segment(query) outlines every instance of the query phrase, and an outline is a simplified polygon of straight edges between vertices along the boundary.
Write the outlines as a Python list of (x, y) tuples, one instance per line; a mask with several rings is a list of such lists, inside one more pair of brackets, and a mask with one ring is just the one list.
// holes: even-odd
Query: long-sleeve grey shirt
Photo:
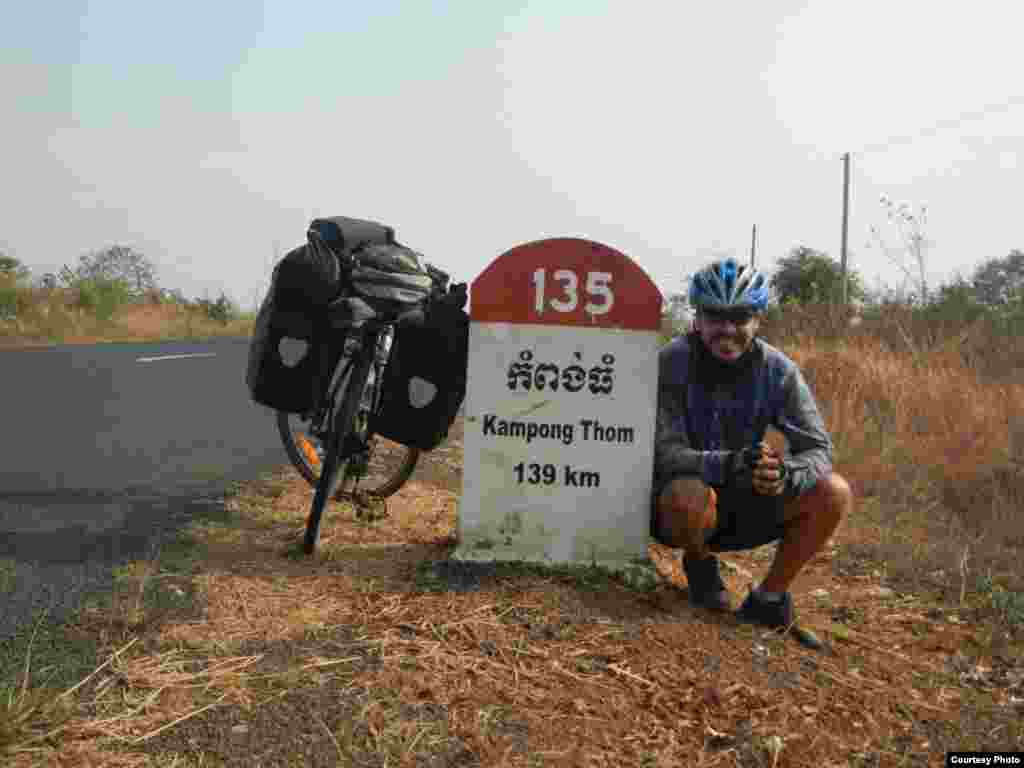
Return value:
[(728, 461), (733, 451), (760, 443), (769, 424), (783, 433), (788, 440), (788, 454), (784, 460), (787, 472), (783, 496), (791, 498), (812, 488), (820, 477), (828, 475), (832, 468), (832, 443), (813, 396), (797, 365), (779, 350), (759, 338), (734, 376), (717, 376), (698, 338), (692, 335), (674, 340), (660, 350), (657, 413), (654, 458), (654, 489), (656, 493), (672, 478), (684, 475), (699, 475), (707, 484), (721, 487), (730, 484)]

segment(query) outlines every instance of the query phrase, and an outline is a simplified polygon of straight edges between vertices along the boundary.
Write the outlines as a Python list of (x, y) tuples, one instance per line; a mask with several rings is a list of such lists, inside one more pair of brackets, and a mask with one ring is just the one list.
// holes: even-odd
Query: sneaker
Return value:
[(689, 591), (689, 603), (716, 611), (726, 611), (730, 610), (729, 593), (720, 575), (718, 559), (712, 555), (700, 560), (693, 560), (688, 556), (684, 555), (682, 563), (687, 578)]
[(793, 624), (795, 617), (791, 596), (789, 592), (783, 593), (781, 600), (773, 601), (765, 600), (757, 590), (752, 590), (738, 610), (736, 615), (740, 621), (758, 624), (775, 629), (785, 628)]
[(774, 629), (787, 629), (804, 646), (813, 650), (822, 650), (826, 647), (814, 633), (798, 626), (795, 621), (796, 617), (790, 592), (783, 593), (782, 598), (776, 601), (766, 600), (757, 590), (753, 589), (735, 614), (740, 622), (758, 624)]

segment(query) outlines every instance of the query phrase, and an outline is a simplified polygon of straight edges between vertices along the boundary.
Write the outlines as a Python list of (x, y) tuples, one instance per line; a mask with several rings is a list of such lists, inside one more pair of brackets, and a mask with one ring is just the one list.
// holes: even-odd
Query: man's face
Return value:
[(755, 312), (740, 309), (719, 310), (699, 309), (696, 318), (696, 327), (705, 345), (715, 357), (725, 362), (735, 362), (750, 348), (759, 326), (759, 319)]

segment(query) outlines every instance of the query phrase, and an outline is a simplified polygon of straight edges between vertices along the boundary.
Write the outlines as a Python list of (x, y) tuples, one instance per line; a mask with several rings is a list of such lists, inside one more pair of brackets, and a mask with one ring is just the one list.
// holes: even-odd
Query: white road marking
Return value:
[(150, 357), (143, 357), (137, 358), (137, 362), (150, 362), (164, 360), (179, 359), (203, 357), (211, 357), (216, 356), (216, 353), (192, 353), (190, 354), (169, 355)]

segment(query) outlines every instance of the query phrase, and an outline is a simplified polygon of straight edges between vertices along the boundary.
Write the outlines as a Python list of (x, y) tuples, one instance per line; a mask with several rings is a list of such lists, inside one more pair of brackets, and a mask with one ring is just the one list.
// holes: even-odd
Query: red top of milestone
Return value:
[(660, 330), (662, 295), (647, 274), (626, 255), (600, 243), (578, 238), (555, 238), (531, 242), (515, 247), (495, 259), (471, 284), (471, 321), (612, 328), (635, 330)]

